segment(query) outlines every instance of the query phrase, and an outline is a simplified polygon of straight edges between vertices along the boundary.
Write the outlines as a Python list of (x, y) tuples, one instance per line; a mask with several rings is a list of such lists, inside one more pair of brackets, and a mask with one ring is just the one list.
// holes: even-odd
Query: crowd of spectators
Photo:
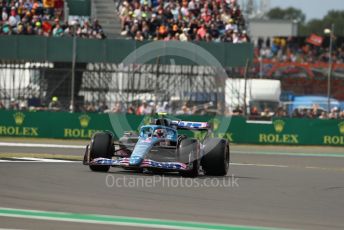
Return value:
[(64, 0), (0, 0), (1, 19), (0, 22), (0, 35), (37, 35), (49, 37), (70, 37), (75, 35), (79, 37), (101, 39), (105, 38), (101, 25), (95, 20), (89, 23), (88, 19), (80, 20), (77, 18), (70, 22), (68, 20), (64, 20), (63, 10), (64, 4)]
[[(106, 102), (101, 102), (97, 103), (87, 102), (83, 105), (76, 108), (76, 112), (108, 113), (122, 113), (140, 115), (152, 115), (161, 112), (167, 112), (168, 114), (181, 115), (215, 115), (238, 116), (246, 116), (252, 120), (270, 120), (274, 117), (281, 117), (279, 118), (288, 117), (298, 118), (319, 119), (344, 119), (344, 107), (341, 111), (338, 107), (333, 107), (329, 114), (325, 109), (321, 108), (317, 105), (314, 105), (310, 108), (300, 108), (296, 109), (289, 114), (284, 107), (279, 107), (274, 111), (268, 108), (261, 111), (256, 107), (249, 108), (247, 114), (243, 113), (245, 108), (238, 106), (231, 110), (227, 109), (221, 109), (219, 103), (216, 107), (213, 103), (207, 103), (195, 105), (191, 105), (187, 102), (174, 104), (167, 101), (162, 102), (144, 101), (138, 102), (127, 105), (117, 101), (112, 107), (108, 106)], [(26, 102), (13, 99), (11, 99), (7, 107), (0, 100), (0, 109), (19, 110), (31, 110), (38, 111), (36, 110), (53, 111), (69, 111), (70, 107), (64, 107), (60, 102), (58, 98), (54, 96), (46, 106), (42, 105), (35, 107), (30, 107)]]
[(292, 113), (292, 117), (296, 118), (300, 118), (319, 119), (344, 119), (344, 110), (341, 111), (338, 107), (333, 107), (329, 113), (323, 109), (319, 108), (319, 106), (315, 105), (313, 105), (312, 108), (303, 108), (297, 109)]
[[(262, 39), (264, 38), (259, 38), (256, 45), (256, 57), (263, 59), (268, 59), (274, 61), (282, 62), (311, 63), (323, 62), (327, 63), (329, 59), (329, 39), (324, 40), (324, 42), (320, 45), (314, 45), (307, 42), (307, 37), (276, 37), (269, 39), (271, 38)], [(344, 63), (344, 38), (336, 38), (334, 44), (332, 54), (332, 58), (334, 63)]]
[[(278, 107), (275, 111), (271, 111), (269, 108), (263, 109), (265, 110), (259, 113), (256, 107), (251, 108), (250, 110), (249, 117), (254, 118), (252, 119), (259, 118), (264, 118), (268, 119), (274, 117), (281, 117), (279, 118), (288, 117), (297, 118), (320, 119), (344, 119), (344, 107), (341, 111), (338, 107), (333, 107), (329, 113), (318, 105), (313, 105), (312, 107), (308, 108), (302, 107), (304, 108), (298, 108), (288, 114), (288, 112), (282, 107)], [(244, 115), (242, 111), (244, 110), (240, 109), (239, 110), (240, 112), (233, 115)]]
[(236, 0), (150, 0), (124, 0), (119, 8), (119, 14), (122, 30), (122, 35), (127, 36), (139, 41), (146, 40), (159, 40), (202, 41), (206, 41), (239, 43), (248, 42), (249, 38), (245, 30), (245, 21), (239, 5)]

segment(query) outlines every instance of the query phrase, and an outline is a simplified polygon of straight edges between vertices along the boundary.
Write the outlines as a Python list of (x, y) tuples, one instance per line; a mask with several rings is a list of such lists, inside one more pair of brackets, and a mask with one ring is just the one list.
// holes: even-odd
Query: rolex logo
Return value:
[(153, 121), (151, 116), (145, 116), (142, 123), (145, 125), (148, 125), (152, 123), (152, 121)]
[(86, 128), (87, 128), (91, 119), (88, 115), (81, 115), (79, 118), (81, 127)]
[(216, 119), (214, 119), (209, 122), (212, 126), (213, 130), (216, 131), (219, 129), (220, 124), (220, 120), (219, 120), (215, 118)]
[(344, 135), (344, 121), (338, 124), (339, 130), (342, 135)]
[(284, 129), (285, 123), (283, 120), (277, 120), (273, 122), (274, 128), (277, 133), (281, 133)]
[(22, 112), (18, 112), (13, 115), (16, 125), (22, 125), (24, 122), (25, 116)]

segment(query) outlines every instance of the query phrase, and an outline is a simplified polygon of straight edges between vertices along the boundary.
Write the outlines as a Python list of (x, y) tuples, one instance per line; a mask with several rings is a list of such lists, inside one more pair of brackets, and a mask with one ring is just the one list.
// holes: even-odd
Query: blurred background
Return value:
[[(270, 119), (274, 117), (300, 117), (329, 119), (344, 119), (344, 6), (341, 0), (324, 1), (260, 0), (123, 0), (79, 0), (0, 0), (2, 16), (0, 23), (0, 109), (31, 111), (45, 110), (78, 112), (148, 114), (164, 111), (174, 114), (195, 114), (200, 115), (211, 114), (245, 116), (251, 119)], [(173, 57), (169, 58), (157, 55), (148, 63), (134, 63), (125, 66), (121, 62), (129, 53), (147, 42), (158, 40), (166, 42), (172, 41), (193, 42), (213, 54), (221, 62), (225, 75), (213, 66), (201, 65)]]

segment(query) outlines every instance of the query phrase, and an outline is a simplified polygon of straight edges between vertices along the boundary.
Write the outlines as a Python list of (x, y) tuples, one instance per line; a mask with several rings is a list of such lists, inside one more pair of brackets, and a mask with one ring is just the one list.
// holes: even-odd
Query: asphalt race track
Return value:
[[(145, 174), (133, 174), (113, 167), (109, 173), (93, 173), (79, 162), (59, 162), (55, 163), (26, 161), (22, 162), (0, 161), (0, 229), (151, 229), (152, 227), (178, 229), (199, 229), (203, 227), (209, 229), (241, 229), (237, 225), (260, 227), (303, 229), (344, 229), (344, 152), (342, 148), (305, 148), (238, 146), (233, 146), (231, 158), (232, 164), (229, 174), (224, 178), (211, 178), (202, 176), (196, 179), (184, 178), (172, 174), (160, 176)], [(27, 153), (48, 154), (82, 155), (83, 150), (76, 147), (72, 149), (65, 148), (5, 146), (0, 144), (0, 154), (14, 155)], [(194, 222), (207, 223), (197, 227)], [(39, 210), (39, 213), (26, 210)], [(147, 220), (138, 218), (153, 218)], [(169, 220), (175, 220), (172, 224)], [(107, 215), (112, 217), (98, 216)]]

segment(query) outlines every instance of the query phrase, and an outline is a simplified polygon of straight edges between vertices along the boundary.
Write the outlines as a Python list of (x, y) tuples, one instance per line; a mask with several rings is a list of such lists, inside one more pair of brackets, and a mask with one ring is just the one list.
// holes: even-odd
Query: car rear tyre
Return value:
[(199, 172), (199, 145), (197, 140), (193, 139), (184, 139), (182, 140), (181, 140), (178, 146), (178, 150), (180, 161), (180, 162), (184, 163), (188, 163), (188, 165), (190, 169), (186, 171), (180, 171), (180, 175), (184, 177), (189, 177), (193, 178), (198, 176)]
[[(90, 161), (91, 161), (96, 158), (106, 158), (111, 159), (112, 157), (113, 142), (112, 144), (113, 137), (112, 134), (108, 132), (100, 132), (94, 134), (91, 140), (90, 149)], [(105, 172), (109, 171), (110, 165), (89, 165), (89, 166), (92, 171), (99, 172)]]
[(224, 139), (215, 138), (213, 139), (207, 139), (204, 144), (205, 146), (205, 155), (202, 157), (201, 164), (205, 174), (207, 175), (214, 176), (225, 176), (227, 173), (229, 168), (230, 154), (229, 145), (228, 141)]

